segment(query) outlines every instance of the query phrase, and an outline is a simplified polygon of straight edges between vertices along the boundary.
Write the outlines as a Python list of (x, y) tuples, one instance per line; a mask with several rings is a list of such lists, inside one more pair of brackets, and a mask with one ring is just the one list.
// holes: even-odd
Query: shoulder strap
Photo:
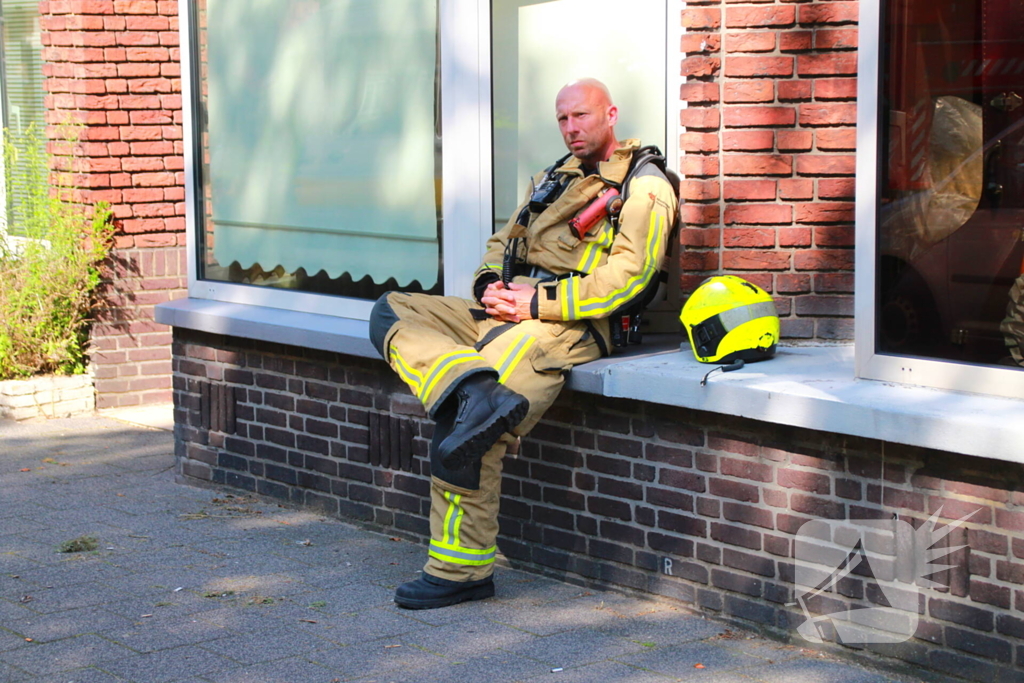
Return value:
[(669, 233), (668, 240), (668, 248), (671, 253), (677, 238), (681, 223), (679, 207), (680, 201), (680, 177), (672, 169), (668, 168), (667, 161), (657, 146), (653, 145), (641, 147), (634, 151), (629, 170), (622, 184), (622, 195), (623, 201), (628, 199), (631, 181), (638, 176), (647, 175), (660, 175), (668, 182), (676, 197), (677, 203), (675, 219)]

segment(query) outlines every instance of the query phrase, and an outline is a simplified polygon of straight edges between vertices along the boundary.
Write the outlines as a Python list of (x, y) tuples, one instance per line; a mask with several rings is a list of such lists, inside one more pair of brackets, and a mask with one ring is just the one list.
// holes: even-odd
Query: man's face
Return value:
[(585, 164), (592, 167), (607, 159), (615, 140), (613, 128), (617, 119), (617, 109), (599, 88), (582, 85), (574, 85), (565, 87), (559, 93), (556, 100), (556, 114), (561, 134), (568, 150)]

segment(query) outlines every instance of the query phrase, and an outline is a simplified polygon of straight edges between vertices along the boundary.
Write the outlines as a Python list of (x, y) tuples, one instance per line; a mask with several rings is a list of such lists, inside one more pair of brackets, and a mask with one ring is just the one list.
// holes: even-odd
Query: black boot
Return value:
[(457, 604), (466, 601), (479, 600), (493, 597), (495, 592), (493, 577), (490, 576), (481, 580), (465, 582), (459, 582), (443, 579), (423, 572), (418, 579), (401, 585), (396, 590), (394, 601), (398, 606), (408, 609), (433, 609)]
[(444, 467), (454, 471), (462, 469), (481, 459), (503, 433), (513, 431), (525, 417), (529, 410), (529, 402), (526, 398), (502, 385), (491, 374), (477, 373), (462, 381), (447, 401), (457, 401), (454, 420), (439, 419), (435, 429), (448, 429), (447, 433), (443, 433), (434, 442), (438, 444), (436, 453)]

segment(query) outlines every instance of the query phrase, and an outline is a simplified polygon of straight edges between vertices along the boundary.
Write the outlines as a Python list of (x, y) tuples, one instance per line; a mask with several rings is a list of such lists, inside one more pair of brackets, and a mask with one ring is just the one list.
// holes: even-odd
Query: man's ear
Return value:
[(610, 126), (614, 126), (617, 122), (618, 115), (618, 111), (617, 106), (611, 105), (608, 110), (608, 120)]

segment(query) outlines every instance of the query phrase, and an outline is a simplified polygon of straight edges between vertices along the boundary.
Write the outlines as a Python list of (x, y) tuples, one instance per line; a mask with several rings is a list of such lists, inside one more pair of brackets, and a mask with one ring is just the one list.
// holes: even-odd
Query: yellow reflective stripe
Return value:
[(463, 511), (459, 503), (462, 495), (444, 491), (444, 498), (450, 502), (444, 520), (443, 543), (458, 543), (458, 529), (461, 523)]
[(483, 549), (468, 548), (449, 543), (439, 542), (431, 539), (428, 554), (440, 560), (462, 565), (477, 566), (493, 563), (496, 555), (496, 545)]
[(471, 350), (459, 350), (442, 355), (437, 359), (429, 371), (426, 378), (423, 382), (421, 393), (418, 398), (426, 404), (432, 391), (443, 376), (452, 368), (463, 363), (478, 359), (486, 363), (485, 359), (477, 353)]
[(419, 394), (420, 386), (422, 382), (422, 374), (411, 368), (403, 359), (394, 345), (390, 346), (391, 357), (395, 364), (396, 369), (402, 378), (411, 388), (414, 394)]
[(601, 255), (611, 244), (614, 232), (606, 219), (602, 219), (601, 230), (596, 240), (589, 244), (577, 268), (578, 271), (589, 274), (596, 267), (600, 260)]
[(655, 266), (662, 242), (665, 217), (652, 211), (645, 252), (645, 259), (640, 273), (629, 279), (623, 287), (615, 290), (605, 297), (589, 299), (580, 303), (578, 310), (578, 317), (594, 317), (608, 314), (640, 293), (654, 275), (656, 271)]
[(525, 334), (521, 334), (519, 339), (506, 350), (497, 368), (499, 373), (499, 382), (504, 383), (516, 368), (526, 352), (535, 341), (535, 337)]
[(579, 263), (577, 266), (576, 270), (585, 273), (589, 273), (593, 266), (593, 256), (597, 249), (600, 240), (596, 240), (587, 244), (587, 246)]

